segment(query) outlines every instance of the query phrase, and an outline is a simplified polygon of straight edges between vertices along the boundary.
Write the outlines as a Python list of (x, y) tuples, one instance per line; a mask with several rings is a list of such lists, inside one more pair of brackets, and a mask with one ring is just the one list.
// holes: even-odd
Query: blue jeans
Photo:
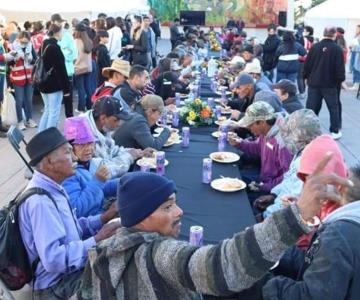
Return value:
[(84, 111), (87, 109), (91, 109), (92, 105), (91, 100), (91, 73), (85, 73), (87, 74), (76, 75), (75, 78), (75, 83), (78, 93), (78, 110), (80, 111)]
[(287, 79), (295, 83), (296, 85), (297, 81), (298, 72), (292, 73), (285, 73), (277, 71), (277, 76), (276, 81), (278, 82), (283, 79)]
[(97, 74), (98, 70), (97, 69), (97, 65), (96, 60), (92, 60), (92, 71), (90, 77), (90, 93), (91, 91), (90, 97), (94, 94), (97, 87)]
[(45, 93), (41, 93), (42, 98), (44, 103), (44, 109), (40, 122), (38, 132), (44, 131), (46, 129), (52, 127), (57, 127), (59, 121), (63, 96), (63, 91), (57, 91), (57, 92), (46, 94)]
[(24, 86), (20, 86), (14, 85), (15, 92), (16, 110), (18, 122), (24, 121), (23, 120), (22, 108), (23, 109), (24, 109), (26, 121), (33, 118), (32, 117), (32, 110), (33, 92), (33, 88), (32, 84), (28, 83), (27, 82)]

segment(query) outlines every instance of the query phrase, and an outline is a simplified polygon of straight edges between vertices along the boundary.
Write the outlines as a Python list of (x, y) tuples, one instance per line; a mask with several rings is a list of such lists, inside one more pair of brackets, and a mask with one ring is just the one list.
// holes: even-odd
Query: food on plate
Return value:
[[(156, 169), (156, 153), (151, 157), (144, 157), (138, 160), (137, 160), (136, 164), (141, 167), (143, 166), (147, 166), (152, 169)], [(169, 162), (166, 159), (165, 162), (165, 166), (167, 166)]]
[(227, 120), (227, 117), (223, 116), (220, 116), (218, 119), (219, 122), (223, 122)]
[(239, 189), (243, 187), (243, 182), (240, 180), (236, 178), (223, 178), (223, 180), (218, 183), (220, 188), (225, 189), (223, 190), (228, 190)]
[(217, 153), (213, 155), (213, 158), (217, 160), (224, 161), (229, 159), (232, 157), (229, 154), (225, 153)]

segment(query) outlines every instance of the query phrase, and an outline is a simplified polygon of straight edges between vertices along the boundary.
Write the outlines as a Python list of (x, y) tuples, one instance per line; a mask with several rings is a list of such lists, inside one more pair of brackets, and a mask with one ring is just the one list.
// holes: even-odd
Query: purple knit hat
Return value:
[(78, 117), (73, 117), (65, 119), (64, 126), (64, 134), (67, 140), (74, 140), (73, 144), (85, 144), (95, 142), (95, 138), (93, 134), (87, 119), (86, 118), (81, 116), (76, 116)]

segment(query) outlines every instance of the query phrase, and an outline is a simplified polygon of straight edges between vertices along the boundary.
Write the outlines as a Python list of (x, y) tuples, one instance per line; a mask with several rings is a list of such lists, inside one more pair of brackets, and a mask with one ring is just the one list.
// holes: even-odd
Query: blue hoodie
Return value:
[(85, 217), (98, 214), (103, 212), (103, 206), (105, 198), (115, 198), (116, 196), (119, 179), (108, 180), (104, 183), (100, 181), (87, 169), (79, 163), (76, 170), (76, 174), (66, 179), (62, 184), (63, 187), (69, 196), (70, 204), (75, 212), (77, 217)]

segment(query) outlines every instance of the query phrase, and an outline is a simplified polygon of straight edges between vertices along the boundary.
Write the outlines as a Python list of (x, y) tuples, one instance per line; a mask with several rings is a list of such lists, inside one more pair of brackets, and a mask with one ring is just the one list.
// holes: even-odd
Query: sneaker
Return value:
[(75, 109), (75, 113), (80, 114), (82, 114), (86, 112), (84, 111), (80, 111), (82, 110)]
[(25, 125), (30, 128), (36, 128), (38, 125), (31, 119), (29, 119)]
[(26, 130), (26, 127), (23, 121), (22, 121), (18, 123), (18, 129), (21, 130)]
[(338, 133), (331, 132), (331, 135), (334, 140), (339, 140), (342, 136), (342, 134), (340, 130)]
[(0, 126), (0, 132), (5, 132), (5, 134), (8, 130), (8, 128), (3, 126)]
[(7, 136), (8, 135), (4, 132), (0, 131), (0, 138), (6, 138)]

